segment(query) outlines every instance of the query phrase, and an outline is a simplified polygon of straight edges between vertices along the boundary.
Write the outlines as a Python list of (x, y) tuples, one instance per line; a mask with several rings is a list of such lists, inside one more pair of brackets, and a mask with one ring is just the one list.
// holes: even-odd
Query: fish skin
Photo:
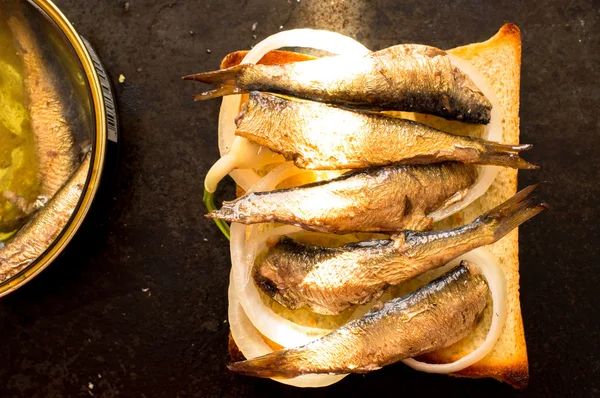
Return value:
[(507, 145), (472, 137), (449, 134), (420, 123), (379, 114), (355, 112), (316, 102), (296, 100), (254, 91), (249, 94), (249, 98), (236, 122), (236, 135), (244, 137), (283, 155), (288, 160), (293, 160), (297, 167), (309, 169), (350, 169), (401, 163), (406, 164), (428, 164), (446, 161), (457, 161), (469, 164), (482, 164), (531, 169), (538, 168), (519, 157), (519, 152), (530, 149), (531, 145)]
[(41, 196), (50, 198), (60, 189), (73, 173), (76, 167), (76, 153), (71, 128), (64, 118), (64, 110), (60, 95), (53, 80), (53, 75), (47, 66), (30, 28), (27, 24), (25, 16), (10, 17), (7, 22), (21, 51), (25, 73), (25, 86), (28, 94), (30, 119), (32, 124), (39, 161), (39, 167), (38, 174), (41, 185)]
[(449, 119), (454, 119), (470, 123), (487, 124), (490, 120), (492, 105), (470, 78), (454, 66), (445, 52), (433, 47), (414, 44), (395, 45), (363, 56), (342, 56), (326, 57), (315, 60), (276, 65), (240, 65), (222, 70), (187, 76), (183, 78), (215, 85), (220, 88), (195, 96), (199, 100), (208, 99), (231, 94), (252, 91), (266, 91), (348, 107), (374, 111), (385, 110), (397, 110), (432, 114)]
[(296, 225), (308, 230), (343, 234), (353, 232), (387, 232), (407, 229), (416, 230), (424, 230), (431, 229), (433, 221), (427, 214), (444, 207), (457, 197), (461, 197), (477, 178), (477, 167), (454, 162), (448, 162), (432, 165), (394, 165), (350, 172), (334, 179), (281, 190), (251, 193), (232, 201), (224, 202), (222, 208), (211, 213), (206, 217), (219, 218), (227, 221), (247, 224), (269, 222), (277, 222)]
[(298, 348), (284, 349), (253, 359), (231, 363), (229, 370), (251, 376), (274, 378), (289, 378), (312, 373), (329, 373), (336, 374), (369, 372), (404, 359), (416, 356), (448, 346), (465, 337), (471, 332), (488, 302), (489, 294), (487, 283), (476, 265), (464, 262), (439, 278), (410, 294), (384, 303), (381, 309), (368, 311), (362, 318), (354, 320), (325, 336)]
[(380, 297), (386, 289), (444, 264), (456, 257), (478, 247), (494, 243), (518, 226), (547, 208), (546, 204), (528, 196), (536, 186), (530, 186), (495, 208), (481, 215), (470, 224), (447, 230), (426, 232), (404, 231), (385, 239), (356, 242), (337, 247), (324, 247), (300, 243), (285, 237), (267, 251), (267, 255), (256, 263), (253, 272), (254, 279), (258, 287), (275, 300), (291, 310), (307, 306), (315, 312), (328, 315), (337, 314), (355, 304), (363, 304)]
[(4, 248), (0, 249), (0, 282), (5, 281), (27, 267), (41, 255), (58, 236), (67, 223), (76, 207), (84, 189), (90, 165), (91, 155), (88, 153), (79, 167), (67, 182), (45, 206), (37, 212)]

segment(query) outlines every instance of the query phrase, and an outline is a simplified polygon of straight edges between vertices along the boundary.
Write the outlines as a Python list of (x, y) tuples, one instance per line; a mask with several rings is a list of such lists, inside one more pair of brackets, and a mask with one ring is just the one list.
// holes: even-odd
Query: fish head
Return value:
[(297, 291), (301, 286), (302, 278), (301, 271), (295, 266), (295, 262), (286, 256), (280, 256), (277, 250), (271, 250), (263, 260), (255, 264), (253, 275), (257, 287), (270, 297), (281, 304), (290, 309), (297, 309), (306, 304)]
[[(481, 120), (486, 124), (490, 122), (491, 114), (492, 104), (485, 96), (481, 90), (477, 87), (470, 77), (465, 74), (459, 69), (453, 66), (453, 73), (457, 88), (457, 94), (464, 104), (468, 104), (469, 108), (468, 110), (470, 118), (474, 120)], [(448, 100), (447, 104), (452, 108), (454, 104), (450, 104), (454, 101)], [(461, 116), (456, 118), (461, 121)], [(452, 109), (447, 110), (452, 111)]]

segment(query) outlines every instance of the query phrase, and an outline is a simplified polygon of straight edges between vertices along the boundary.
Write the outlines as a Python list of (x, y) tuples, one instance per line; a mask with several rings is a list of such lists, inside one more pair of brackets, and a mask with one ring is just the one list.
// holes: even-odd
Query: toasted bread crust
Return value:
[[(528, 362), (519, 297), (518, 231), (514, 230), (502, 240), (486, 248), (499, 258), (507, 279), (508, 295), (508, 314), (502, 335), (491, 353), (478, 363), (460, 372), (455, 376), (476, 377), (492, 377), (505, 382), (516, 388), (525, 388), (528, 383)], [(519, 143), (519, 96), (520, 86), (521, 40), (519, 28), (513, 24), (505, 24), (496, 35), (484, 42), (467, 45), (448, 51), (472, 63), (486, 77), (494, 88), (503, 112), (503, 143)], [(455, 216), (465, 222), (469, 222), (482, 213), (510, 198), (517, 190), (517, 170), (502, 168), (489, 190), (478, 200)], [(438, 363), (451, 362), (469, 353), (484, 339), (487, 331), (485, 326), (475, 331), (476, 338), (469, 339), (427, 356), (426, 360)]]
[[(497, 256), (506, 275), (508, 291), (508, 313), (507, 320), (499, 340), (491, 353), (478, 363), (453, 375), (459, 377), (490, 377), (507, 383), (516, 388), (523, 388), (527, 386), (529, 377), (527, 355), (519, 297), (518, 231), (514, 230), (499, 242), (486, 248)], [(516, 25), (509, 23), (503, 26), (496, 35), (484, 42), (471, 44), (447, 51), (473, 64), (490, 82), (495, 91), (503, 112), (503, 142), (514, 144), (519, 143), (519, 97), (520, 85), (521, 41), (520, 30)], [(482, 197), (448, 220), (451, 226), (473, 221), (479, 214), (500, 204), (517, 192), (517, 169), (502, 168), (490, 189)], [(485, 318), (473, 335), (445, 349), (418, 358), (433, 363), (446, 363), (456, 360), (472, 351), (483, 341), (487, 332)], [(273, 51), (264, 56), (260, 63), (273, 64), (307, 60), (312, 58), (301, 54), (279, 51)], [(237, 51), (226, 56), (221, 64), (221, 68), (232, 67), (240, 62), (248, 51)], [(232, 360), (238, 359), (239, 350), (230, 335), (229, 347)], [(244, 191), (238, 186), (236, 192), (240, 196)]]

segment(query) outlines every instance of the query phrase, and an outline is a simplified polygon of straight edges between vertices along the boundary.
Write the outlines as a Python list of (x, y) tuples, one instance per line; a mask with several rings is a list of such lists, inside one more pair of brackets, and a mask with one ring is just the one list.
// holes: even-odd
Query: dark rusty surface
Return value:
[[(0, 396), (36, 397), (73, 396), (139, 397), (300, 395), (306, 392), (265, 380), (255, 380), (231, 374), (225, 366), (228, 360), (227, 290), (229, 263), (227, 243), (210, 221), (203, 218), (202, 179), (217, 156), (216, 129), (219, 100), (193, 104), (190, 97), (200, 89), (196, 83), (180, 81), (182, 75), (215, 69), (227, 52), (245, 48), (279, 30), (300, 27), (330, 28), (355, 37), (374, 50), (402, 42), (418, 42), (446, 48), (490, 38), (505, 21), (517, 23), (523, 34), (521, 141), (535, 144), (527, 159), (544, 167), (540, 172), (521, 172), (520, 186), (545, 180), (540, 192), (554, 210), (521, 227), (521, 294), (531, 373), (530, 385), (523, 393), (492, 380), (457, 379), (414, 372), (398, 364), (365, 376), (350, 376), (331, 388), (307, 392), (315, 396), (348, 395), (456, 396), (587, 397), (600, 395), (600, 357), (597, 346), (600, 317), (598, 313), (599, 189), (600, 149), (598, 107), (600, 72), (598, 3), (581, 1), (498, 2), (368, 1), (247, 0), (243, 1), (143, 0), (118, 1), (112, 0), (55, 0), (77, 28), (95, 46), (115, 84), (122, 125), (122, 154), (118, 177), (104, 181), (109, 190), (61, 258), (29, 284), (0, 301)], [(231, 183), (222, 196), (234, 196)]]

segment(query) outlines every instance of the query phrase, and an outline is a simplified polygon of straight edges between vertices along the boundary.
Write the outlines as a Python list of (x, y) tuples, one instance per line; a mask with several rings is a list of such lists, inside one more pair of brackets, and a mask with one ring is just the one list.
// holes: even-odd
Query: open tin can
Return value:
[[(0, 120), (0, 150), (0, 225), (4, 222), (5, 228), (0, 234), (0, 297), (15, 290), (37, 275), (59, 255), (73, 237), (89, 210), (98, 189), (108, 151), (116, 152), (118, 137), (117, 115), (112, 90), (103, 67), (89, 43), (77, 33), (71, 24), (52, 2), (44, 0), (0, 0), (0, 90), (4, 90), (0, 107), (6, 116)], [(14, 230), (7, 233), (8, 226), (14, 225)]]

